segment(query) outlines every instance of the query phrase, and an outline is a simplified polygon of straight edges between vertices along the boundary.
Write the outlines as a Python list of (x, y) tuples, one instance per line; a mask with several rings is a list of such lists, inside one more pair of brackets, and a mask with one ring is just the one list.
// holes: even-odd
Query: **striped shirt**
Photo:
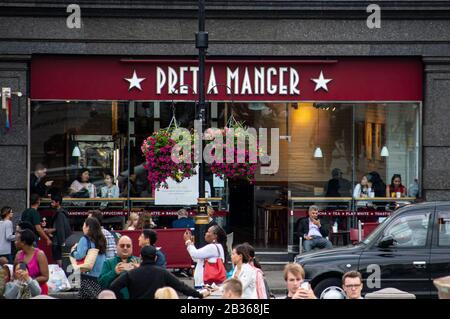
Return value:
[(107, 230), (102, 227), (102, 232), (106, 239), (107, 245), (105, 254), (107, 259), (115, 257), (116, 253), (116, 245), (115, 240), (112, 234)]

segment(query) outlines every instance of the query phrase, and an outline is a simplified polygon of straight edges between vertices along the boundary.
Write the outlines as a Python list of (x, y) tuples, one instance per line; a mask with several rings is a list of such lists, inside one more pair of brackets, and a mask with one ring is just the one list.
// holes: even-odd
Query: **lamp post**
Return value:
[[(201, 137), (207, 125), (205, 94), (205, 63), (206, 51), (208, 47), (208, 34), (205, 30), (205, 0), (199, 0), (199, 10), (198, 14), (199, 28), (196, 34), (196, 47), (199, 51), (198, 56), (199, 63), (198, 86), (198, 103), (195, 110), (195, 118), (199, 123), (202, 131), (197, 133)], [(201, 146), (198, 154), (200, 160), (198, 172), (199, 178), (199, 187), (198, 210), (195, 219), (195, 239), (197, 248), (205, 245), (204, 236), (207, 230), (207, 226), (209, 222), (209, 218), (206, 212), (207, 201), (205, 197), (205, 175), (204, 177), (205, 165), (203, 159), (201, 158), (203, 154)]]

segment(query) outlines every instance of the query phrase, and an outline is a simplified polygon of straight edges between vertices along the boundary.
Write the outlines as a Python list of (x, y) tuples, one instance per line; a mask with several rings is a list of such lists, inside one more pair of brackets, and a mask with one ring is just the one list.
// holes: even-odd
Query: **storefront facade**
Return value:
[[(341, 197), (352, 197), (351, 188), (367, 173), (377, 171), (387, 185), (394, 174), (400, 174), (405, 187), (417, 184), (418, 195), (425, 200), (447, 200), (450, 196), (448, 161), (450, 157), (450, 138), (448, 105), (450, 65), (449, 34), (440, 31), (450, 27), (446, 9), (436, 12), (432, 5), (421, 9), (421, 19), (409, 20), (419, 13), (386, 3), (381, 12), (390, 18), (383, 21), (381, 29), (369, 29), (366, 24), (367, 13), (364, 6), (338, 10), (338, 4), (350, 4), (344, 1), (331, 2), (327, 15), (296, 2), (261, 7), (256, 0), (238, 7), (210, 5), (207, 26), (211, 39), (207, 61), (208, 109), (212, 127), (223, 127), (231, 115), (254, 128), (277, 128), (279, 133), (279, 160), (276, 171), (258, 172), (255, 185), (232, 183), (220, 186), (210, 176), (211, 196), (224, 198), (218, 204), (220, 210), (229, 212), (228, 226), (239, 234), (238, 241), (268, 241), (259, 230), (259, 207), (280, 202), (284, 206), (284, 198), (332, 197), (327, 185), (337, 167), (351, 186), (348, 194), (337, 194)], [(123, 197), (151, 198), (153, 194), (145, 184), (145, 175), (139, 176), (143, 158), (140, 153), (140, 145), (153, 131), (168, 126), (173, 113), (182, 126), (193, 127), (197, 69), (195, 48), (192, 40), (196, 29), (195, 9), (176, 5), (162, 9), (155, 4), (142, 4), (143, 9), (128, 7), (125, 14), (118, 9), (97, 7), (94, 1), (82, 15), (83, 27), (79, 30), (66, 28), (59, 9), (49, 9), (50, 16), (18, 17), (22, 9), (11, 7), (2, 21), (11, 25), (20, 20), (26, 27), (20, 30), (3, 29), (0, 46), (1, 85), (23, 93), (23, 97), (12, 96), (12, 127), (0, 136), (3, 157), (1, 167), (3, 178), (0, 193), (1, 204), (11, 206), (18, 212), (24, 209), (29, 191), (27, 176), (38, 162), (45, 163), (58, 188), (63, 190), (69, 186), (80, 167), (92, 168), (94, 181), (102, 182), (101, 172), (107, 168), (117, 177), (135, 173), (137, 182), (135, 193), (118, 180)], [(293, 243), (289, 239), (269, 238), (281, 248)], [(267, 17), (263, 12), (268, 9), (278, 13), (276, 18)], [(73, 156), (75, 147), (80, 150), (80, 156)], [(319, 147), (323, 157), (315, 156)], [(283, 236), (293, 233), (286, 229)]]

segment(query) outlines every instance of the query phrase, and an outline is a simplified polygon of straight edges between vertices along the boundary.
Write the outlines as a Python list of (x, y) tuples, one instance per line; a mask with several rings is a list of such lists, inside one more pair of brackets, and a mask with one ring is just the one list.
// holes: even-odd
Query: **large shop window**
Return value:
[[(128, 162), (127, 150), (128, 144), (128, 110), (127, 103), (119, 102), (103, 102), (95, 101), (91, 102), (57, 101), (34, 101), (31, 107), (31, 168), (32, 174), (44, 166), (48, 170), (43, 182), (54, 182), (45, 189), (35, 189), (32, 178), (30, 184), (31, 192), (38, 192), (42, 196), (47, 196), (51, 192), (57, 192), (74, 197), (87, 197), (87, 193), (83, 195), (77, 182), (84, 168), (89, 169), (89, 176), (85, 176), (93, 186), (89, 188), (89, 197), (118, 197), (123, 196), (126, 189), (126, 182), (122, 179), (118, 178), (120, 173), (127, 170)], [(107, 174), (111, 182), (110, 187), (106, 188), (107, 178)]]
[[(404, 195), (409, 195), (414, 197), (419, 195), (419, 143), (420, 103), (298, 103), (291, 104), (289, 125), (292, 138), (289, 147), (289, 154), (283, 155), (288, 157), (289, 171), (287, 178), (293, 196), (350, 197), (354, 196), (354, 188), (365, 177), (378, 185), (372, 187), (375, 191), (374, 197), (391, 197), (392, 194), (387, 194), (387, 188), (398, 175), (404, 188)], [(315, 152), (319, 147), (322, 154)]]
[[(277, 170), (269, 174), (262, 174), (259, 169), (256, 175), (256, 186), (262, 195), (266, 188), (268, 196), (277, 196), (289, 189), (292, 196), (351, 197), (355, 187), (364, 176), (371, 178), (377, 174), (386, 186), (390, 184), (394, 176), (400, 175), (406, 195), (417, 196), (419, 191), (419, 169), (420, 103), (330, 103), (308, 102), (291, 103), (211, 102), (208, 107), (212, 127), (223, 127), (232, 115), (248, 127), (268, 129), (267, 153), (280, 159)], [(143, 166), (145, 160), (140, 149), (142, 142), (154, 131), (168, 126), (174, 113), (179, 126), (193, 129), (196, 105), (192, 102), (120, 102), (33, 101), (31, 111), (31, 172), (42, 162), (48, 169), (46, 180), (53, 181), (52, 188), (61, 191), (65, 195), (74, 195), (71, 186), (82, 168), (90, 169), (90, 180), (96, 187), (95, 196), (101, 197), (107, 171), (114, 176), (113, 183), (118, 186), (120, 197), (152, 197)], [(224, 196), (224, 186), (215, 187), (213, 175), (207, 172), (210, 196)], [(269, 129), (277, 129), (279, 137), (278, 150), (271, 149), (272, 136)], [(376, 197), (387, 196), (385, 188), (377, 192)], [(272, 187), (278, 187), (279, 192), (273, 192)], [(131, 189), (127, 189), (129, 176)]]

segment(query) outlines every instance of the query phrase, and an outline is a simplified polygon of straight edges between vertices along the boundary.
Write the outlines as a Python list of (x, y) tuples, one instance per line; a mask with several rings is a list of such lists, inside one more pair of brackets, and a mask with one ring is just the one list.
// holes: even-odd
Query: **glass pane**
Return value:
[(438, 245), (441, 246), (450, 246), (450, 212), (441, 212), (440, 211), (438, 220), (439, 222), (439, 234)]
[[(245, 126), (255, 129), (261, 146), (272, 159), (268, 166), (258, 168), (255, 177), (254, 186), (245, 181), (228, 181), (230, 195), (229, 200), (230, 205), (231, 227), (234, 232), (235, 242), (248, 242), (257, 246), (266, 246), (269, 241), (271, 248), (281, 247), (285, 248), (287, 244), (288, 225), (287, 220), (287, 200), (288, 160), (288, 107), (287, 103), (248, 102), (239, 102), (237, 103), (218, 103), (219, 122), (227, 123), (232, 115), (238, 122), (242, 122)], [(260, 129), (265, 129), (266, 137), (266, 145), (262, 145)]]
[[(74, 102), (54, 101), (42, 102), (34, 101), (31, 110), (31, 163), (32, 179), (30, 183), (31, 192), (36, 192), (45, 197), (56, 191), (66, 196), (85, 197), (119, 197), (122, 188), (117, 179), (119, 173), (126, 169), (127, 123), (127, 107), (126, 103), (110, 102)], [(80, 174), (83, 169), (89, 169), (89, 173)], [(111, 176), (106, 182), (105, 175)]]
[(418, 104), (382, 103), (355, 105), (356, 143), (355, 147), (356, 165), (356, 177), (358, 184), (366, 175), (371, 183), (371, 187), (375, 197), (399, 197), (410, 196), (415, 197), (419, 196), (418, 174), (419, 142), (418, 133), (419, 109)]
[(430, 215), (429, 213), (424, 213), (426, 214), (421, 214), (402, 217), (393, 222), (385, 232), (384, 236), (392, 236), (395, 241), (395, 245), (398, 247), (416, 247), (425, 246), (426, 242)]
[(352, 188), (352, 106), (345, 104), (311, 103), (296, 103), (289, 108), (290, 114), (290, 119), (289, 123), (292, 140), (289, 146), (289, 186), (292, 196), (297, 197), (317, 196), (322, 197), (350, 197)]

